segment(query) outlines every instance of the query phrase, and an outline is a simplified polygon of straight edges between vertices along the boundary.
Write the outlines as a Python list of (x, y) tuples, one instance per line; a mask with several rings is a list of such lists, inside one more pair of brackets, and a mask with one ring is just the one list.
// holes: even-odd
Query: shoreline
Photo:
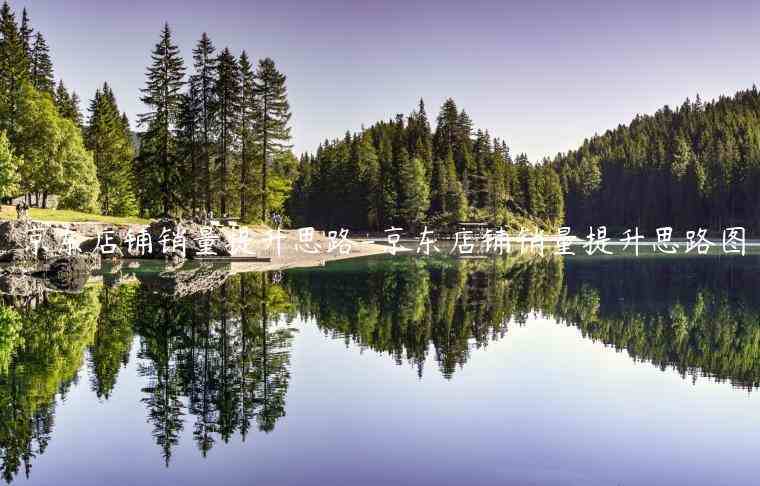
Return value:
[[(297, 245), (305, 245), (299, 242), (298, 229), (281, 229), (280, 253), (270, 247), (270, 228), (263, 226), (247, 226), (242, 229), (249, 236), (244, 240), (240, 239), (241, 230), (229, 227), (215, 227), (233, 247), (230, 257), (220, 257), (220, 263), (228, 263), (233, 273), (282, 270), (290, 268), (303, 268), (324, 266), (327, 262), (382, 254), (386, 253), (387, 246), (349, 238), (345, 240), (345, 244), (350, 245), (350, 251), (346, 254), (341, 254), (336, 247), (328, 252), (330, 240), (322, 231), (314, 231), (312, 241), (305, 244), (318, 251), (311, 253), (297, 250)], [(69, 232), (77, 244), (96, 237), (99, 233), (108, 229), (137, 232), (147, 229), (149, 225), (141, 224), (119, 224), (100, 222), (82, 222), (52, 221), (29, 219), (30, 223), (46, 226), (56, 232)], [(130, 257), (124, 256), (121, 260), (127, 262), (163, 262), (163, 258), (150, 258)], [(250, 256), (270, 258), (270, 261), (241, 261)], [(184, 262), (203, 263), (200, 259), (186, 258)], [(12, 222), (17, 220), (1, 219), (0, 223)], [(154, 240), (153, 245), (159, 245)]]

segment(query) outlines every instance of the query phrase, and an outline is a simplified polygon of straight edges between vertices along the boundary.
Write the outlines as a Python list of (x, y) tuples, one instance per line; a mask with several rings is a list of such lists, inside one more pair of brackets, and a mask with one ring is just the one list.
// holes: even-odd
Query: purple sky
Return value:
[(33, 27), (43, 32), (51, 46), (56, 73), (86, 101), (103, 81), (111, 83), (120, 106), (132, 119), (144, 109), (138, 99), (150, 53), (165, 19), (170, 23), (186, 62), (191, 61), (191, 49), (204, 30), (208, 32), (218, 49), (228, 45), (237, 55), (244, 48), (252, 58), (272, 57), (288, 77), (295, 151), (314, 150), (319, 142), (411, 110), (423, 96), (432, 121), (442, 101), (449, 96), (468, 111), (477, 125), (508, 141), (513, 153), (524, 151), (533, 159), (574, 148), (586, 137), (631, 119), (637, 113), (650, 113), (664, 104), (674, 105), (698, 93), (706, 100), (749, 87), (760, 78), (760, 3), (751, 0), (714, 2), (628, 1), (616, 4), (611, 1), (419, 1), (254, 1), (130, 0), (11, 0), (19, 18), (22, 5), (28, 7)]

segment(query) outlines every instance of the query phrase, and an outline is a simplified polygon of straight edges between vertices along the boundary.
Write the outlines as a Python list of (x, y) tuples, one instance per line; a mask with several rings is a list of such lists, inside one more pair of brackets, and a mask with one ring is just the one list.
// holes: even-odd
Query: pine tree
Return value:
[(205, 198), (205, 210), (209, 212), (212, 208), (212, 160), (211, 156), (216, 106), (214, 87), (216, 83), (217, 65), (217, 59), (214, 55), (215, 49), (211, 40), (204, 31), (193, 52), (194, 73), (190, 81), (193, 85), (197, 95), (199, 104), (199, 125), (203, 163), (205, 186), (204, 190)]
[(445, 160), (450, 150), (452, 151), (452, 157), (457, 141), (458, 135), (457, 130), (458, 116), (458, 109), (453, 99), (447, 98), (441, 108), (438, 116), (436, 131), (434, 137), (434, 156), (440, 160)]
[(369, 134), (365, 133), (360, 136), (358, 147), (358, 156), (362, 170), (360, 180), (360, 186), (358, 189), (363, 201), (361, 208), (365, 210), (366, 227), (373, 229), (380, 229), (380, 217), (382, 210), (382, 198), (381, 169), (378, 157)]
[(259, 111), (257, 115), (256, 132), (257, 141), (260, 147), (261, 159), (262, 221), (266, 222), (268, 218), (267, 198), (268, 182), (268, 167), (273, 159), (277, 154), (290, 148), (288, 143), (291, 139), (289, 121), (291, 116), (289, 104), (287, 99), (286, 76), (278, 71), (272, 59), (267, 58), (260, 61), (255, 75), (254, 92), (258, 100)]
[(541, 169), (544, 180), (543, 185), (544, 195), (545, 213), (544, 218), (550, 225), (558, 227), (562, 222), (564, 218), (564, 196), (558, 173), (548, 164), (545, 164)]
[(431, 131), (425, 108), (424, 101), (420, 99), (417, 110), (413, 112), (410, 116), (407, 124), (408, 128), (408, 150), (413, 156), (422, 160), (426, 170), (426, 176), (430, 178), (432, 171), (433, 156), (432, 139)]
[(399, 194), (399, 214), (410, 229), (415, 230), (424, 219), (429, 207), (429, 187), (425, 177), (424, 165), (420, 159), (415, 157), (410, 158), (404, 152), (401, 157), (399, 169), (399, 179), (400, 183)]
[(128, 127), (120, 114), (114, 95), (109, 85), (105, 82), (101, 90), (97, 90), (89, 106), (89, 116), (85, 139), (87, 148), (92, 152), (101, 189), (99, 201), (101, 214), (121, 216), (129, 216), (137, 214), (137, 209), (131, 165), (134, 153)]
[(72, 121), (81, 128), (83, 124), (83, 117), (80, 108), (80, 101), (78, 96), (74, 91), (70, 94), (66, 89), (62, 80), (60, 80), (53, 96), (55, 104), (61, 116)]
[(200, 204), (199, 199), (200, 163), (200, 148), (198, 126), (198, 119), (200, 111), (196, 85), (189, 83), (187, 92), (183, 94), (177, 125), (176, 134), (180, 164), (179, 165), (180, 179), (183, 183), (180, 190), (183, 196), (183, 201), (190, 201), (190, 213), (194, 219), (197, 215)]
[(9, 138), (13, 140), (16, 136), (15, 125), (18, 112), (19, 99), (23, 82), (28, 78), (29, 66), (28, 54), (21, 34), (15, 19), (15, 15), (5, 1), (0, 9), (0, 130), (6, 130)]
[(148, 67), (146, 84), (141, 101), (149, 107), (150, 111), (140, 115), (140, 125), (147, 125), (148, 129), (145, 135), (148, 143), (154, 142), (156, 152), (151, 161), (143, 161), (157, 169), (154, 173), (160, 177), (160, 191), (163, 214), (168, 215), (173, 204), (177, 173), (174, 158), (174, 143), (172, 131), (181, 107), (181, 91), (185, 69), (177, 46), (173, 44), (168, 22), (162, 30), (161, 36), (152, 53), (152, 64)]
[[(256, 116), (258, 112), (257, 100), (254, 90), (254, 75), (252, 66), (247, 54), (244, 50), (239, 60), (241, 78), (240, 137), (240, 217), (242, 221), (248, 221), (248, 207), (250, 191), (249, 186), (251, 182), (251, 162), (256, 149), (254, 136), (255, 130)], [(303, 157), (300, 164), (301, 170), (308, 169), (308, 161), (304, 162)]]
[(240, 70), (237, 61), (228, 48), (224, 48), (217, 61), (217, 77), (214, 91), (218, 104), (219, 145), (220, 177), (220, 211), (224, 215), (228, 213), (227, 196), (228, 188), (227, 184), (228, 174), (228, 165), (230, 161), (230, 153), (235, 142), (236, 135), (239, 129), (241, 85)]
[(53, 66), (49, 54), (49, 49), (45, 40), (41, 33), (37, 32), (31, 53), (30, 79), (34, 87), (41, 91), (48, 92), (52, 94), (55, 86), (53, 72)]
[(468, 205), (465, 191), (463, 186), (458, 178), (452, 150), (449, 150), (446, 157), (444, 164), (446, 171), (446, 180), (448, 184), (446, 203), (448, 210), (447, 216), (451, 222), (462, 221), (466, 220), (468, 212)]
[(30, 25), (30, 22), (26, 8), (22, 8), (22, 19), (20, 28), (20, 32), (22, 39), (23, 45), (28, 58), (31, 59), (32, 57), (32, 36), (33, 30)]
[(393, 223), (397, 220), (397, 201), (398, 197), (397, 184), (397, 175), (393, 160), (392, 148), (390, 140), (386, 132), (381, 132), (381, 137), (379, 143), (378, 156), (380, 168), (380, 177), (382, 190), (381, 203), (381, 214), (380, 219), (381, 225), (386, 226)]

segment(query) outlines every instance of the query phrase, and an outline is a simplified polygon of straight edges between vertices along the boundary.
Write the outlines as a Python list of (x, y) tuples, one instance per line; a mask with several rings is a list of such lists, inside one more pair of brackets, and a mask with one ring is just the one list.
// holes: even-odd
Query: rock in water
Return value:
[(190, 269), (163, 272), (156, 276), (137, 275), (143, 287), (153, 292), (170, 296), (174, 298), (179, 298), (216, 289), (224, 283), (230, 275), (229, 266), (223, 266), (204, 264)]
[(88, 256), (82, 257), (66, 257), (55, 260), (50, 265), (46, 275), (52, 287), (57, 290), (67, 292), (78, 292), (83, 288), (89, 278), (91, 267)]

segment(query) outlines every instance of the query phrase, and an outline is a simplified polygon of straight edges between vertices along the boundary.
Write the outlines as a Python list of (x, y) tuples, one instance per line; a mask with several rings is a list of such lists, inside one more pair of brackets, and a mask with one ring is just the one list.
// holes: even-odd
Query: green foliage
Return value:
[(22, 160), (14, 155), (8, 139), (4, 131), (0, 131), (0, 197), (11, 197), (17, 194), (20, 180), (18, 171), (22, 164)]
[[(377, 123), (360, 133), (320, 144), (315, 155), (302, 158), (301, 171), (308, 174), (296, 184), (297, 190), (288, 206), (292, 220), (298, 224), (332, 228), (338, 226), (359, 229), (382, 230), (394, 224), (413, 231), (425, 222), (439, 229), (453, 229), (457, 222), (468, 220), (485, 221), (515, 229), (519, 221), (530, 220), (533, 226), (552, 228), (560, 224), (564, 216), (563, 192), (555, 177), (548, 174), (554, 170), (548, 163), (533, 165), (524, 159), (514, 164), (504, 140), (492, 139), (487, 132), (479, 131), (472, 138), (472, 122), (466, 112), (459, 110), (450, 98), (442, 105), (435, 134), (431, 133), (423, 103), (405, 119), (399, 115), (396, 119)], [(310, 201), (307, 206), (298, 201)]]
[(49, 94), (37, 91), (28, 83), (23, 84), (19, 106), (19, 116), (16, 123), (20, 129), (12, 143), (23, 160), (20, 167), (22, 191), (42, 194), (43, 208), (48, 194), (57, 194), (61, 196), (61, 203), (63, 208), (92, 211), (96, 208), (99, 189), (95, 166), (90, 153), (85, 149), (80, 130), (73, 122), (60, 116)]
[(411, 227), (416, 228), (424, 221), (429, 205), (429, 187), (425, 175), (425, 169), (421, 160), (416, 157), (410, 158), (407, 156), (402, 156), (399, 169), (399, 190), (400, 194), (399, 201), (399, 214), (402, 219), (409, 223)]
[(173, 130), (181, 110), (183, 81), (185, 68), (177, 46), (173, 43), (171, 31), (167, 22), (162, 30), (159, 42), (155, 46), (151, 56), (152, 62), (147, 71), (146, 87), (142, 89), (143, 95), (141, 100), (150, 110), (139, 117), (139, 124), (148, 128), (140, 143), (150, 148), (142, 152), (137, 161), (136, 172), (140, 178), (140, 184), (151, 178), (157, 178), (157, 183), (143, 197), (143, 211), (151, 208), (154, 215), (157, 208), (148, 206), (148, 200), (160, 197), (161, 203), (160, 214), (168, 215), (177, 204), (178, 187), (180, 183), (176, 164), (177, 152)]
[(760, 92), (754, 87), (730, 97), (723, 97), (708, 103), (687, 100), (674, 110), (666, 106), (652, 115), (638, 116), (628, 124), (586, 140), (578, 150), (558, 155), (553, 164), (560, 175), (564, 191), (569, 224), (579, 227), (605, 224), (625, 228), (639, 226), (641, 230), (651, 234), (657, 226), (671, 226), (683, 230), (701, 227), (715, 230), (732, 225), (751, 227), (760, 223), (760, 202), (756, 196), (760, 182)]
[(31, 49), (30, 70), (30, 81), (35, 88), (42, 91), (53, 93), (54, 87), (53, 65), (49, 53), (49, 48), (42, 34), (37, 32), (34, 43)]
[(0, 130), (5, 130), (10, 138), (14, 138), (17, 132), (16, 119), (22, 111), (19, 105), (19, 97), (24, 82), (29, 78), (29, 53), (25, 44), (25, 35), (20, 32), (15, 16), (6, 0), (0, 8)]
[(101, 214), (117, 216), (136, 216), (138, 208), (135, 193), (135, 182), (133, 178), (132, 165), (134, 154), (129, 128), (119, 111), (114, 95), (108, 84), (104, 83), (102, 89), (97, 90), (90, 103), (88, 124), (85, 133), (87, 148), (92, 151), (94, 161), (101, 190), (98, 202)]
[(11, 307), (0, 305), (0, 375), (7, 373), (13, 355), (17, 347), (23, 344), (23, 339), (20, 334), (22, 325), (22, 319), (17, 310)]
[[(58, 294), (47, 296), (44, 304), (18, 313), (5, 307), (0, 307), (0, 339), (13, 339), (11, 359), (0, 373), (0, 468), (3, 478), (10, 483), (23, 464), (28, 474), (32, 458), (44, 452), (51, 438), (57, 394), (64, 397), (69, 387), (75, 380), (83, 361), (86, 348), (92, 340), (100, 310), (96, 289), (88, 288), (80, 295)], [(4, 342), (0, 350), (0, 356), (8, 350), (8, 344)]]
[(54, 98), (55, 103), (60, 115), (65, 118), (68, 119), (80, 127), (83, 125), (83, 117), (79, 105), (79, 98), (76, 92), (69, 93), (66, 88), (62, 80), (60, 80), (55, 91)]
[[(290, 149), (289, 142), (291, 138), (289, 123), (291, 115), (289, 103), (287, 99), (286, 76), (276, 69), (274, 61), (268, 57), (259, 62), (254, 78), (252, 89), (254, 97), (257, 101), (256, 108), (256, 116), (257, 122), (254, 129), (255, 136), (260, 149), (261, 181), (262, 194), (266, 194), (268, 183), (268, 172), (271, 161), (278, 154)], [(267, 223), (269, 212), (268, 197), (262, 197), (261, 220)]]
[(99, 398), (108, 399), (114, 388), (120, 368), (127, 364), (133, 337), (132, 325), (136, 310), (135, 305), (137, 287), (133, 285), (123, 285), (113, 289), (106, 287), (102, 288), (99, 297), (101, 311), (98, 317), (98, 323), (94, 338), (89, 350), (89, 362), (91, 373), (91, 386)]

